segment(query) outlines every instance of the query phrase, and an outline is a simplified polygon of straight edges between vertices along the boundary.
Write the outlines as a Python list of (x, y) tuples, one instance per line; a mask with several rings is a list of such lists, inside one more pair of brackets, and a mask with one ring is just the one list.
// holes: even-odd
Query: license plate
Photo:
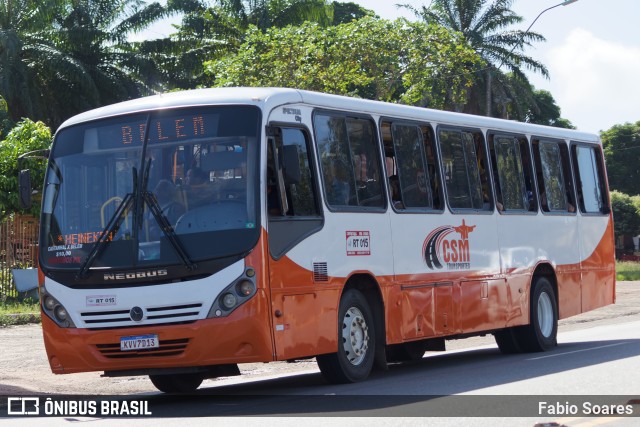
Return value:
[(148, 334), (150, 335), (145, 335), (125, 337), (121, 337), (120, 343), (121, 347), (121, 351), (127, 351), (148, 349), (159, 348), (159, 342), (157, 334)]

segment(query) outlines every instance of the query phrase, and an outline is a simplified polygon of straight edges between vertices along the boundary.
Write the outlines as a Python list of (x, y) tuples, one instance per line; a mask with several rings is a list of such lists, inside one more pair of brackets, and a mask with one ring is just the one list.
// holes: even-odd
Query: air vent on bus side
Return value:
[(328, 280), (328, 271), (327, 262), (314, 262), (313, 265), (313, 270), (314, 282), (327, 282)]

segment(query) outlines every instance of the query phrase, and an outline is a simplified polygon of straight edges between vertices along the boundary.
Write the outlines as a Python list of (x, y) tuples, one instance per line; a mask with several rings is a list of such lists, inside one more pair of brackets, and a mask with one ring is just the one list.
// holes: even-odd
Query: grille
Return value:
[(313, 264), (313, 272), (314, 282), (327, 282), (328, 280), (328, 270), (327, 263), (325, 262), (316, 262), (314, 263)]
[(112, 359), (149, 357), (164, 357), (180, 355), (184, 352), (189, 342), (189, 338), (168, 340), (161, 340), (159, 344), (159, 348), (143, 349), (131, 351), (120, 351), (120, 343), (96, 344), (96, 348), (104, 357)]
[(165, 323), (186, 322), (197, 320), (202, 307), (200, 302), (195, 304), (190, 304), (155, 307), (143, 307), (144, 311), (144, 316), (142, 322), (136, 322), (132, 320), (129, 314), (130, 310), (94, 311), (80, 313), (82, 319), (86, 326), (93, 328), (118, 327), (137, 326), (150, 323), (155, 324)]

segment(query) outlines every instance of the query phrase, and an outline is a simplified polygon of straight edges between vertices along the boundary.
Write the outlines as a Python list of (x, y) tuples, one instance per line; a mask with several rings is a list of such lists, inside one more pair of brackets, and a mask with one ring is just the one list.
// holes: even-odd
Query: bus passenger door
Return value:
[(267, 218), (269, 254), (269, 276), (271, 296), (271, 312), (276, 356), (277, 360), (284, 360), (307, 355), (319, 346), (318, 339), (329, 322), (322, 318), (323, 314), (314, 315), (318, 301), (322, 296), (314, 287), (313, 277), (310, 270), (295, 262), (291, 256), (291, 251), (305, 239), (313, 235), (322, 228), (323, 222), (318, 205), (317, 188), (309, 141), (309, 133), (302, 127), (270, 126), (268, 139), (265, 206)]

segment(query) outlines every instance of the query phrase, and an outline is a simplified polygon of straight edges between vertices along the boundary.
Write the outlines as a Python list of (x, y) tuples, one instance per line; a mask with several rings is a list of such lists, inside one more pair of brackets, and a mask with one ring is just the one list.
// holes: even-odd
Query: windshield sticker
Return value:
[[(83, 243), (96, 243), (99, 239), (102, 231), (98, 231), (94, 232), (76, 233), (64, 235), (59, 235), (57, 238), (58, 243), (66, 245), (79, 245), (78, 249), (81, 248)], [(113, 240), (114, 236), (112, 232), (105, 240), (109, 241)]]
[(371, 255), (370, 235), (370, 231), (346, 231), (346, 252), (347, 256), (367, 256)]
[(116, 295), (94, 295), (86, 297), (86, 307), (103, 306), (114, 306), (117, 302)]

